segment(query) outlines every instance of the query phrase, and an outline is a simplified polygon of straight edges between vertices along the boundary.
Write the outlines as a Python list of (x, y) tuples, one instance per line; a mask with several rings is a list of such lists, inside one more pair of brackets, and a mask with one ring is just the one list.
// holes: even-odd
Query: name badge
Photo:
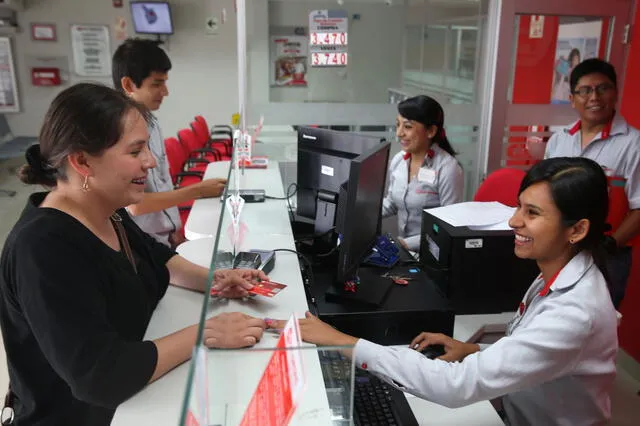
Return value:
[(427, 183), (430, 184), (434, 184), (436, 180), (436, 174), (435, 170), (427, 168), (420, 168), (418, 174), (418, 178), (419, 182)]

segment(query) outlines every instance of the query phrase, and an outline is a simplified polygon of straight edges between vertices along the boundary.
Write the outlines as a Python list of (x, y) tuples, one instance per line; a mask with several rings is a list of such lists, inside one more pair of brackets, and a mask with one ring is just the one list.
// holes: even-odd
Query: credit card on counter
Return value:
[[(257, 283), (256, 283), (252, 289), (247, 292), (252, 295), (259, 295), (267, 297), (274, 297), (280, 292), (288, 286), (283, 284), (270, 281), (262, 281)], [(211, 292), (211, 296), (218, 296), (220, 292), (212, 289)]]
[(254, 294), (263, 296), (268, 297), (273, 297), (287, 287), (287, 286), (283, 284), (270, 281), (262, 281), (255, 284), (253, 288), (249, 292), (250, 294)]

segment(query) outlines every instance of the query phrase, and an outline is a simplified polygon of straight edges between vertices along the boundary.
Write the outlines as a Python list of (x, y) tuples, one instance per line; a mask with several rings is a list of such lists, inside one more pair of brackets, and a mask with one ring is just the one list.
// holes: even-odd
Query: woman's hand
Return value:
[[(341, 332), (317, 318), (309, 312), (306, 312), (306, 319), (298, 319), (302, 341), (323, 346), (353, 346), (359, 339)], [(285, 320), (267, 320), (267, 328), (283, 329), (286, 324)]]
[(432, 333), (422, 332), (412, 340), (410, 347), (420, 352), (429, 345), (443, 345), (445, 350), (445, 354), (437, 358), (449, 362), (461, 361), (467, 356), (480, 350), (480, 348), (477, 344), (460, 342), (450, 337), (440, 333)]
[(255, 283), (259, 280), (268, 280), (268, 276), (261, 271), (245, 269), (223, 269), (214, 272), (214, 284), (212, 289), (217, 291), (219, 297), (230, 298), (241, 298), (249, 295), (248, 290), (252, 289)]
[(261, 338), (266, 325), (264, 320), (256, 318), (237, 312), (231, 313), (223, 313), (206, 320), (204, 327), (203, 338), (203, 343), (210, 348), (240, 348), (255, 345)]

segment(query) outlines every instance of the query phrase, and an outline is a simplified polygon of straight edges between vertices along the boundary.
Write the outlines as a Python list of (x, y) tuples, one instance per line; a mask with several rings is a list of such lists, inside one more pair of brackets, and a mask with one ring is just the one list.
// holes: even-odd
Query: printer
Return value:
[(475, 230), (465, 226), (453, 226), (426, 210), (423, 210), (422, 217), (420, 249), (420, 261), (425, 271), (436, 283), (447, 297), (455, 314), (483, 314), (516, 311), (526, 291), (538, 274), (539, 270), (535, 261), (518, 258), (514, 252), (514, 232), (505, 230)]

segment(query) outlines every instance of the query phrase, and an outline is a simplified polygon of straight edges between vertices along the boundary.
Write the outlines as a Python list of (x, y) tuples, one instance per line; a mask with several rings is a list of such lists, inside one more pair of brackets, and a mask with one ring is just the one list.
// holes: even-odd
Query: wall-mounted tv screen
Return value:
[(130, 1), (131, 12), (134, 29), (138, 34), (173, 34), (173, 26), (171, 12), (169, 3), (165, 2), (152, 2)]

